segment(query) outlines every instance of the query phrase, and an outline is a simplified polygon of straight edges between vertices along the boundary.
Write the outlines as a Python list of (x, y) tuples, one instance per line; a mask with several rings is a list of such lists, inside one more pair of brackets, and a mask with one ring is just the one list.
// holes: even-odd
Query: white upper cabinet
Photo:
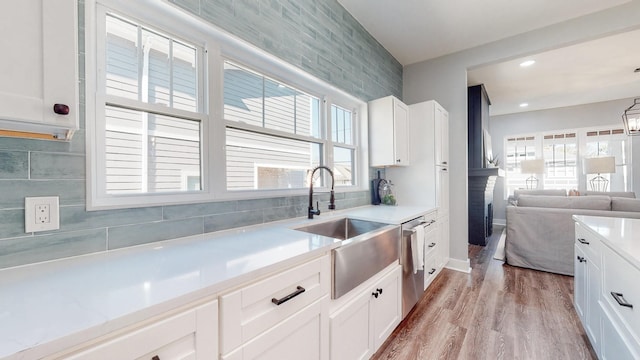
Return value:
[(386, 97), (369, 102), (369, 135), (370, 159), (372, 167), (395, 166), (406, 166), (410, 164), (409, 157), (410, 150), (409, 143), (409, 131), (408, 107), (398, 99), (392, 96)]
[(0, 46), (3, 50), (0, 62), (2, 81), (0, 81), (0, 129), (5, 130), (50, 134), (59, 139), (68, 139), (78, 127), (78, 97), (77, 0), (22, 0), (0, 2), (0, 27), (4, 36), (0, 38)]

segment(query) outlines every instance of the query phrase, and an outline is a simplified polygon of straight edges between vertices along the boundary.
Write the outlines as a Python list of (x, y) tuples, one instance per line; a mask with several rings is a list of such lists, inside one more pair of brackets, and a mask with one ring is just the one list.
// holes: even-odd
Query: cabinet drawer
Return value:
[[(262, 280), (220, 297), (221, 325), (221, 354), (226, 354), (253, 338), (271, 328), (284, 319), (329, 293), (330, 289), (330, 256), (327, 255)], [(281, 300), (280, 306), (273, 302)]]
[(155, 355), (161, 359), (172, 359), (191, 360), (212, 358), (217, 352), (217, 301), (210, 303), (143, 327), (88, 349), (64, 358), (69, 360), (132, 359), (152, 359)]
[(437, 263), (439, 258), (436, 253), (434, 253), (429, 257), (425, 260), (424, 273), (424, 285), (425, 290), (430, 284), (436, 276), (438, 272), (438, 265)]
[[(640, 271), (625, 260), (607, 246), (602, 246), (602, 266), (603, 276), (602, 295), (605, 301), (612, 310), (614, 314), (638, 342), (640, 333), (640, 287), (637, 286), (637, 279), (640, 278)], [(625, 304), (633, 306), (625, 306)]]
[(575, 242), (576, 246), (580, 248), (588, 258), (592, 262), (599, 267), (601, 262), (601, 243), (596, 237), (591, 234), (582, 226), (578, 222), (575, 225)]

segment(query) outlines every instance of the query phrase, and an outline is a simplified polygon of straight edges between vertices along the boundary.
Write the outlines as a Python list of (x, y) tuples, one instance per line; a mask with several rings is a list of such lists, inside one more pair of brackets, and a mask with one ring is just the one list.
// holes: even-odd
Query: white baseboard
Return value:
[(469, 273), (471, 272), (470, 261), (468, 258), (464, 260), (453, 259), (451, 257), (445, 266), (445, 268), (465, 273)]
[(504, 226), (506, 226), (506, 219), (495, 219), (494, 217), (493, 221), (493, 225)]

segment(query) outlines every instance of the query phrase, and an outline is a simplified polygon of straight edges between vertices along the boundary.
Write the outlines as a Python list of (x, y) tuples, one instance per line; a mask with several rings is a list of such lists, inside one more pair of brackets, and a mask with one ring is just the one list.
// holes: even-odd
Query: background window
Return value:
[(517, 189), (526, 189), (526, 179), (532, 174), (525, 174), (521, 173), (521, 162), (524, 160), (536, 159), (536, 136), (519, 136), (517, 137), (509, 137), (506, 139), (505, 154), (506, 189), (507, 194), (513, 194), (513, 191)]
[[(602, 130), (587, 131), (586, 135), (586, 148), (584, 157), (588, 158), (592, 157), (611, 156), (615, 157), (615, 173), (600, 175), (609, 181), (608, 191), (629, 191), (631, 186), (629, 182), (630, 172), (629, 156), (630, 152), (629, 147), (630, 146), (629, 137), (625, 135), (624, 129), (608, 129)], [(586, 185), (593, 178), (598, 174), (585, 174)]]
[(544, 189), (578, 189), (578, 141), (576, 133), (571, 133), (543, 135), (543, 158), (545, 162)]

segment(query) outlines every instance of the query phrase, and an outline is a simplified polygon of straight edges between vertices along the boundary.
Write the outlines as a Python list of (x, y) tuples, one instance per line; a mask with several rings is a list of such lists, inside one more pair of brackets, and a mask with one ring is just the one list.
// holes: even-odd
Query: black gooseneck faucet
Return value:
[(330, 203), (327, 207), (331, 210), (335, 210), (334, 186), (334, 176), (333, 171), (329, 168), (325, 166), (317, 166), (311, 171), (310, 178), (309, 200), (308, 213), (308, 219), (313, 219), (313, 215), (320, 215), (319, 204), (317, 209), (314, 210), (313, 205), (313, 177), (315, 172), (320, 169), (323, 169), (328, 171), (331, 177)]

